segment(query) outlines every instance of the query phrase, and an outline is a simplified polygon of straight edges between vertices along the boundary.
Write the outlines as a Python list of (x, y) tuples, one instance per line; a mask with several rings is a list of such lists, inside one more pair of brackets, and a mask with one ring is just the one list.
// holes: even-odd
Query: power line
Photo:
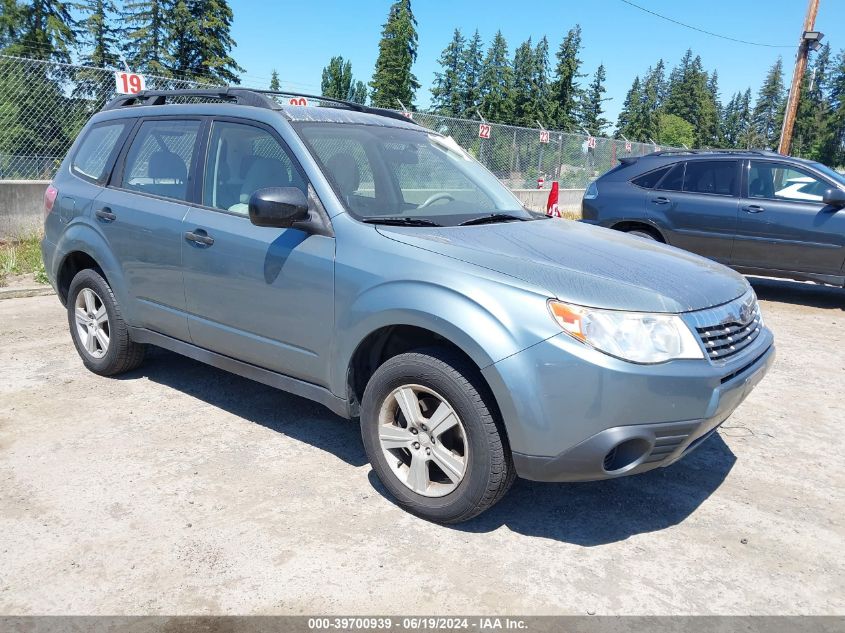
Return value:
[(772, 48), (795, 48), (795, 45), (777, 45), (748, 41), (723, 35), (700, 28), (674, 19), (658, 13), (634, 3), (629, 0), (619, 0), (622, 2), (635, 8), (667, 21), (686, 28), (729, 41), (750, 45)]

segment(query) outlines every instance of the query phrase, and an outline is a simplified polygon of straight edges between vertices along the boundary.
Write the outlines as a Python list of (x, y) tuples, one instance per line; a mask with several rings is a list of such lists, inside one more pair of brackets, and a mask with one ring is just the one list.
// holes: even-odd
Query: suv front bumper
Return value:
[(754, 343), (726, 363), (716, 364), (706, 360), (673, 361), (658, 365), (638, 365), (616, 359), (584, 346), (563, 333), (482, 370), (496, 397), (507, 431), (517, 472), (523, 478), (542, 481), (588, 481), (640, 473), (675, 462), (714, 432), (733, 412), (772, 366), (775, 356), (772, 334), (765, 328)]

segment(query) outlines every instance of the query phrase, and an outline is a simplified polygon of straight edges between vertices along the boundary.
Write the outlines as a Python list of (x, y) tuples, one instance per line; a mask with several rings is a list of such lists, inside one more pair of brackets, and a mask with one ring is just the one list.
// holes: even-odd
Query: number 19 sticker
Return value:
[(143, 75), (126, 72), (115, 72), (116, 92), (120, 94), (136, 94), (144, 90), (145, 90), (145, 79)]

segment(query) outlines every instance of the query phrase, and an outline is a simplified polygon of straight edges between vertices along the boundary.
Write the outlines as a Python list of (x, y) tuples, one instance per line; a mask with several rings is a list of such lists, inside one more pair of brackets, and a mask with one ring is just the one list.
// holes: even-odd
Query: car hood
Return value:
[(674, 313), (698, 310), (731, 301), (747, 291), (748, 284), (742, 276), (715, 262), (670, 246), (607, 229), (564, 220), (538, 220), (462, 227), (408, 227), (378, 226), (379, 232), (388, 238), (507, 275), (541, 289), (551, 297), (585, 306), (636, 311)]

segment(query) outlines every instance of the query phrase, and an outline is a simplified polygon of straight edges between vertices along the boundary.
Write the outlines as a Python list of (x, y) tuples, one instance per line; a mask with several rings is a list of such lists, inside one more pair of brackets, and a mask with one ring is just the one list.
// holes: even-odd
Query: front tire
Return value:
[(113, 376), (135, 369), (143, 362), (145, 347), (130, 340), (127, 326), (122, 317), (120, 307), (109, 285), (99, 273), (91, 269), (85, 269), (76, 274), (70, 285), (67, 301), (68, 320), (73, 342), (85, 366), (92, 372), (102, 376)]
[(506, 439), (497, 421), (495, 409), (477, 369), (461, 356), (448, 350), (435, 348), (406, 353), (391, 358), (378, 368), (367, 384), (362, 401), (361, 422), (363, 443), (372, 467), (383, 484), (403, 508), (423, 518), (440, 523), (456, 523), (468, 520), (492, 506), (507, 492), (515, 477), (515, 473)]
[(653, 241), (659, 241), (657, 237), (651, 232), (647, 230), (641, 229), (634, 229), (626, 232), (630, 235), (635, 236)]

